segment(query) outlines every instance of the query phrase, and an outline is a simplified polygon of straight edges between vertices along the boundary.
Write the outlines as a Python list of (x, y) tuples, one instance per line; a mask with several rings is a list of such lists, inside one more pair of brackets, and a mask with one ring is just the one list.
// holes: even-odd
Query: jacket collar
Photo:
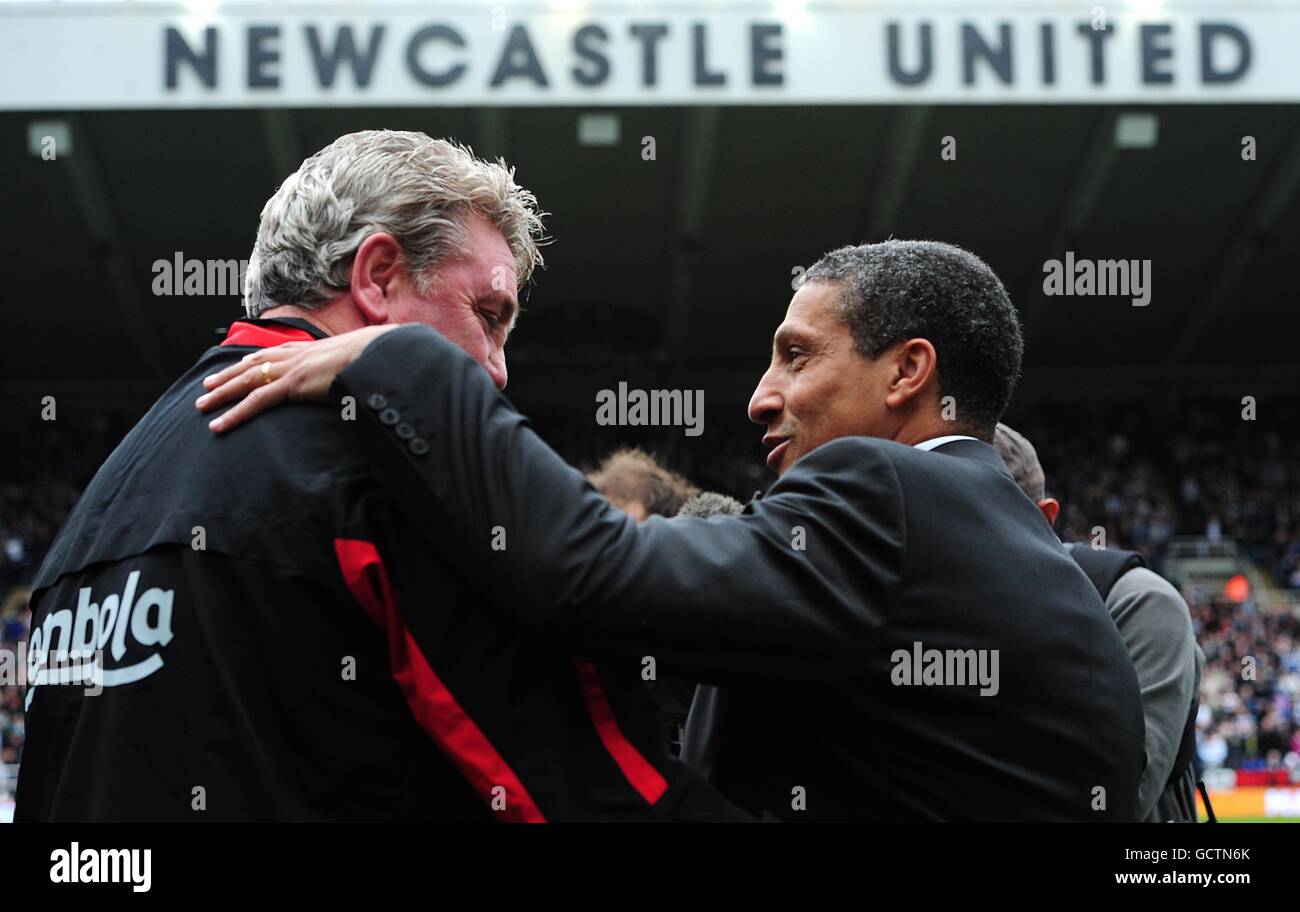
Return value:
[[(987, 464), (996, 469), (1014, 482), (1014, 479), (1002, 458), (992, 446), (980, 440), (971, 438), (948, 441), (934, 448), (931, 452), (936, 452), (951, 456), (974, 459)], [(765, 493), (761, 491), (755, 491), (750, 503), (761, 500)]]
[(269, 347), (292, 341), (312, 341), (328, 337), (327, 333), (306, 320), (294, 317), (266, 318), (250, 318), (237, 321), (231, 325), (225, 339), (219, 344), (227, 346)]
[(997, 469), (1010, 478), (1011, 474), (1004, 461), (993, 446), (976, 439), (952, 440), (942, 444), (931, 451), (947, 455), (974, 459), (985, 463)]

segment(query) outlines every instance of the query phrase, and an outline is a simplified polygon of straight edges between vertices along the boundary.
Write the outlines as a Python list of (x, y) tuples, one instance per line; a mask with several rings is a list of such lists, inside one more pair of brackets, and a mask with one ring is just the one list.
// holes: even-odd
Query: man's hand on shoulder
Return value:
[(236, 403), (228, 412), (208, 422), (212, 432), (223, 433), (233, 429), (263, 411), (285, 401), (324, 402), (336, 376), (359, 357), (369, 344), (385, 333), (398, 328), (398, 324), (366, 327), (312, 342), (292, 342), (255, 351), (236, 363), (204, 379), (203, 384), (207, 392), (196, 400), (196, 407), (204, 414), (230, 402)]

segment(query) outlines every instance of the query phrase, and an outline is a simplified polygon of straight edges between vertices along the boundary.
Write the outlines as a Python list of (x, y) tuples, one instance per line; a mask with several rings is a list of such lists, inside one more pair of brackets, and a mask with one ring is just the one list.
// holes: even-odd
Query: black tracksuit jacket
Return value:
[[(203, 379), (258, 347), (324, 335), (305, 320), (242, 320), (163, 395), (98, 471), (51, 548), (34, 585), (26, 746), (19, 773), (16, 820), (352, 820), (447, 819), (492, 820), (730, 819), (743, 816), (667, 753), (660, 719), (646, 692), (637, 657), (595, 663), (524, 628), (482, 598), (480, 582), (439, 556), (429, 538), (404, 519), (358, 449), (355, 412), (393, 418), (377, 400), (331, 408), (287, 405), (224, 437), (212, 434), (194, 404)], [(59, 684), (59, 657), (74, 650), (98, 655), (90, 682)], [(393, 429), (417, 449), (423, 442), (404, 424)]]

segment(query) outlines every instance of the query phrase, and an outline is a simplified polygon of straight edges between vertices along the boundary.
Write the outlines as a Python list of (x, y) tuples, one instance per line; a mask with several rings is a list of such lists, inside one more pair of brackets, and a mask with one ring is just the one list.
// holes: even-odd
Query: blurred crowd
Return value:
[[(17, 685), (7, 684), (0, 687), (0, 793), (3, 793), (3, 780), (14, 773), (11, 768), (18, 763), (25, 732), (21, 690)], [(26, 597), (25, 589), (16, 588), (9, 594), (8, 616), (0, 621), (0, 650), (4, 650), (6, 655), (13, 655), (16, 662), (19, 655), (19, 643), (26, 639), (29, 616), (25, 605)]]
[(127, 428), (101, 413), (61, 416), (55, 421), (0, 421), (0, 530), (0, 768), (0, 800), (12, 787), (25, 734), (22, 690), (12, 681), (25, 657), (18, 644), (26, 642), (29, 614), (27, 607), (28, 586), (57, 531), (82, 490)]
[[(1242, 420), (1242, 405), (1229, 401), (1218, 404), (1061, 403), (1013, 409), (1006, 420), (1034, 442), (1046, 472), (1048, 493), (1063, 503), (1056, 529), (1066, 541), (1094, 542), (1101, 530), (1107, 546), (1139, 550), (1159, 572), (1170, 540), (1179, 534), (1237, 541), (1281, 588), (1300, 588), (1300, 402), (1262, 402), (1260, 421)], [(1198, 754), (1204, 766), (1273, 770), (1300, 779), (1300, 621), (1293, 615), (1226, 600), (1218, 593), (1186, 593), (1206, 662), (1198, 727)], [(26, 590), (55, 533), (83, 487), (130, 423), (98, 415), (54, 422), (0, 422), (0, 638), (0, 648), (13, 651), (26, 634)], [(638, 446), (703, 490), (724, 493), (744, 502), (771, 483), (760, 441), (763, 433), (734, 408), (706, 413), (703, 436), (689, 438), (679, 429), (597, 427), (589, 414), (535, 412), (530, 416), (539, 433), (571, 463), (590, 470), (619, 446)], [(23, 740), (23, 712), (18, 687), (0, 685), (0, 766), (16, 764)], [(1253, 679), (1243, 673), (1243, 658), (1253, 661)]]
[[(1056, 529), (1066, 541), (1090, 542), (1103, 529), (1107, 546), (1139, 550), (1155, 570), (1162, 569), (1168, 545), (1174, 536), (1198, 536), (1214, 541), (1231, 540), (1244, 547), (1252, 561), (1283, 589), (1300, 590), (1300, 410), (1295, 402), (1265, 402), (1253, 422), (1242, 417), (1249, 404), (1230, 401), (1212, 407), (1204, 402), (1166, 407), (1104, 403), (1053, 404), (1011, 413), (1008, 420), (1035, 443), (1046, 472), (1048, 492), (1063, 503)], [(1197, 639), (1206, 656), (1197, 724), (1199, 761), (1205, 769), (1226, 768), (1258, 772), (1257, 784), (1300, 781), (1300, 620), (1294, 613), (1260, 609), (1253, 593), (1244, 601), (1231, 601), (1218, 592), (1186, 591)]]
[(1192, 598), (1191, 608), (1199, 642), (1206, 656), (1201, 689), (1201, 705), (1197, 719), (1199, 760), (1205, 768), (1223, 767), (1274, 773), (1260, 782), (1300, 781), (1300, 620), (1292, 614), (1260, 611), (1251, 601), (1239, 604), (1216, 598)]
[(1286, 588), (1300, 588), (1300, 402), (1266, 402), (1267, 420), (1242, 421), (1240, 405), (1230, 401), (1213, 408), (1203, 403), (1164, 408), (1148, 405), (1078, 404), (1044, 406), (1013, 413), (1007, 420), (1034, 442), (1046, 472), (1048, 493), (1063, 502), (1057, 529), (1066, 541), (1090, 541), (1097, 527), (1105, 528), (1108, 546), (1137, 549), (1158, 569), (1170, 539), (1176, 535), (1203, 536), (1212, 540), (1235, 540), (1246, 548), (1254, 562)]

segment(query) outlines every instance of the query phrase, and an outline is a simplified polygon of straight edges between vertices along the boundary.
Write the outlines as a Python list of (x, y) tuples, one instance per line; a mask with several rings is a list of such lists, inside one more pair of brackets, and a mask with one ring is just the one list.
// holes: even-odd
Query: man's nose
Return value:
[(783, 401), (780, 392), (772, 378), (772, 372), (770, 368), (761, 379), (752, 396), (748, 408), (748, 416), (753, 423), (763, 425), (771, 423), (783, 408)]

